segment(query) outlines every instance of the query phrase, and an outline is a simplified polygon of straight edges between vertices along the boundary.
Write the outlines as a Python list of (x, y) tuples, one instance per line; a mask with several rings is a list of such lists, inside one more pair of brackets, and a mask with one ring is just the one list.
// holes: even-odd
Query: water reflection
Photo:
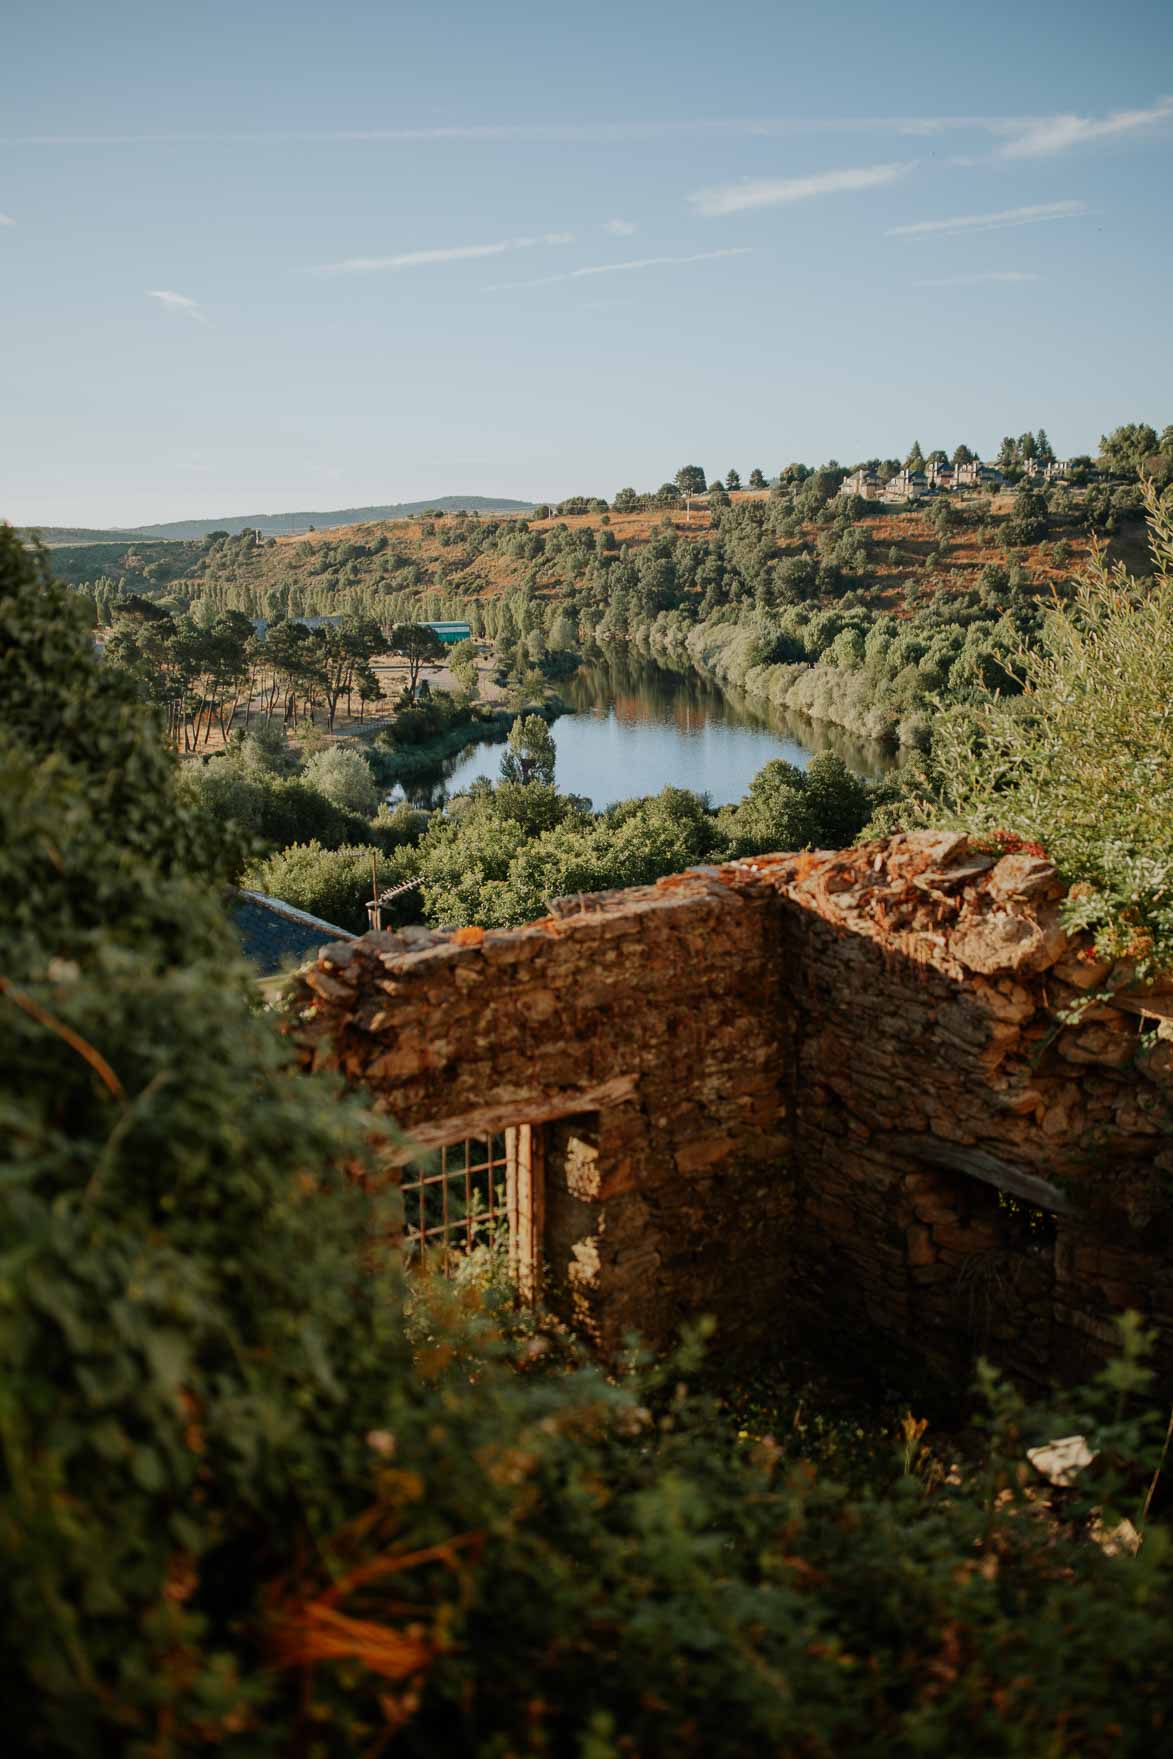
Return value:
[[(816, 752), (833, 751), (857, 774), (874, 780), (897, 760), (886, 747), (857, 740), (839, 729), (754, 700), (726, 694), (691, 671), (677, 671), (628, 650), (603, 653), (596, 650), (558, 690), (573, 711), (554, 723), (559, 788), (587, 796), (600, 808), (620, 799), (654, 793), (669, 784), (708, 794), (714, 806), (739, 800), (762, 765), (779, 756), (804, 768)], [(478, 776), (497, 778), (502, 745), (486, 741), (449, 759), (431, 785), (411, 789), (411, 797), (421, 804), (434, 803), (444, 788), (457, 793)]]

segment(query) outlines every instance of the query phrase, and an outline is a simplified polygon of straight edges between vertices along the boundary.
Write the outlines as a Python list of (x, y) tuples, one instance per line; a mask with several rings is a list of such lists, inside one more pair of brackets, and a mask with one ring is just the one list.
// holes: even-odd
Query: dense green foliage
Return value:
[(1126, 957), (1165, 969), (1173, 966), (1173, 510), (1148, 493), (1155, 572), (1143, 583), (1101, 563), (1079, 584), (1072, 602), (1048, 615), (1040, 646), (1022, 656), (1025, 691), (1014, 703), (995, 701), (941, 717), (918, 795), (885, 817), (954, 824), (987, 834), (1003, 830), (1042, 843), (1074, 886), (1067, 907), (1068, 924), (1096, 931), (1098, 948), (1109, 958)]
[[(692, 791), (669, 787), (656, 796), (619, 802), (598, 814), (580, 797), (560, 794), (553, 784), (553, 744), (542, 765), (523, 781), (512, 750), (506, 752), (501, 783), (476, 782), (445, 811), (417, 818), (396, 845), (390, 842), (376, 819), (371, 832), (386, 852), (378, 867), (381, 887), (410, 876), (419, 880), (418, 890), (396, 901), (393, 921), (410, 921), (422, 911), (427, 920), (440, 926), (504, 926), (545, 914), (553, 898), (646, 883), (696, 864), (782, 848), (838, 846), (851, 841), (888, 793), (858, 782), (836, 757), (820, 756), (804, 772), (780, 759), (764, 767), (741, 804), (714, 811)], [(328, 847), (313, 839), (260, 860), (246, 872), (246, 883), (346, 928), (365, 924), (364, 900), (371, 896), (371, 850), (363, 847)]]
[[(557, 681), (558, 659), (591, 642), (639, 644), (734, 681), (751, 671), (749, 688), (791, 709), (834, 721), (859, 736), (924, 744), (938, 700), (963, 702), (988, 689), (1013, 687), (1006, 659), (1038, 636), (1038, 595), (1050, 596), (1071, 539), (1126, 534), (1136, 525), (1139, 474), (1164, 484), (1173, 470), (1173, 431), (1133, 422), (1102, 438), (1099, 470), (1089, 458), (1070, 461), (1063, 481), (1044, 477), (1055, 456), (1044, 429), (1004, 439), (998, 461), (1005, 484), (1020, 489), (1012, 510), (993, 505), (988, 487), (945, 495), (907, 513), (838, 493), (847, 471), (833, 460), (818, 468), (792, 463), (776, 475), (768, 499), (729, 498), (741, 479), (736, 469), (709, 481), (705, 531), (682, 524), (684, 497), (704, 492), (704, 468), (687, 464), (652, 494), (623, 488), (611, 503), (614, 512), (664, 513), (665, 526), (631, 543), (617, 540), (605, 502), (581, 494), (535, 513), (558, 524), (535, 530), (525, 518), (435, 517), (409, 529), (363, 527), (300, 546), (258, 543), (253, 532), (217, 533), (167, 560), (132, 546), (117, 563), (118, 577), (94, 581), (89, 553), (62, 557), (94, 602), (97, 621), (126, 623), (134, 599), (151, 601), (176, 624), (181, 659), (146, 671), (165, 678), (177, 713), (208, 729), (246, 675), (281, 693), (286, 716), (319, 703), (332, 722), (335, 700), (324, 675), (348, 665), (346, 692), (364, 702), (365, 632), (389, 637), (437, 617), (467, 617), (477, 637), (493, 641), (521, 700), (541, 700), (540, 678)], [(258, 641), (234, 674), (223, 658), (231, 613), (269, 617), (280, 631), (271, 658)], [(906, 456), (862, 461), (881, 485), (902, 469), (948, 463), (947, 450), (914, 445)], [(730, 626), (753, 633), (760, 657), (725, 672)], [(337, 634), (301, 631), (296, 619), (311, 614), (338, 619)], [(973, 459), (971, 448), (960, 444), (951, 453), (955, 466)], [(872, 534), (881, 514), (889, 523), (881, 546)], [(601, 511), (598, 526), (565, 523)], [(856, 651), (874, 634), (863, 664)], [(845, 628), (851, 640), (831, 651)]]
[(371, 1124), (322, 1085), (294, 1077), (271, 1029), (257, 1017), (217, 895), (220, 851), (212, 826), (180, 796), (161, 732), (121, 671), (101, 665), (75, 603), (0, 529), (0, 860), (6, 897), (0, 1004), (4, 1170), (0, 1196), (0, 1604), (6, 1712), (27, 1750), (88, 1754), (141, 1750), (170, 1726), (219, 1728), (259, 1693), (253, 1665), (229, 1633), (244, 1590), (239, 1557), (281, 1556), (291, 1530), (330, 1529), (353, 1505), (355, 1475), (367, 1462), (360, 1428), (385, 1410), (379, 1387), (398, 1347), (385, 1287), (360, 1272), (371, 1203), (341, 1173), (341, 1162), (362, 1159)]
[[(408, 865), (386, 857), (368, 845), (325, 845), (315, 839), (304, 842), (295, 842), (248, 865), (243, 875), (244, 885), (317, 916), (335, 926), (357, 933), (365, 932), (370, 923), (365, 906), (375, 888), (384, 889), (407, 875)], [(402, 919), (412, 914), (410, 903), (406, 900), (397, 915)]]

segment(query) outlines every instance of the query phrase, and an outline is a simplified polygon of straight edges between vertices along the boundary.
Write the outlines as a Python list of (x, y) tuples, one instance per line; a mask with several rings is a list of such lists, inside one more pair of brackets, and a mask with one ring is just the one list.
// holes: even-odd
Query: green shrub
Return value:
[(373, 816), (379, 804), (380, 793), (369, 763), (360, 751), (333, 744), (311, 756), (303, 768), (303, 781), (342, 810), (368, 818)]
[(372, 835), (368, 818), (343, 808), (301, 778), (246, 771), (231, 759), (213, 759), (207, 765), (187, 766), (181, 776), (181, 794), (197, 803), (203, 813), (223, 827), (239, 851), (233, 871), (237, 875), (246, 860), (296, 842), (316, 840), (326, 847), (357, 843)]
[(373, 1203), (341, 1173), (343, 1161), (364, 1162), (372, 1123), (325, 1084), (295, 1076), (277, 1038), (254, 1010), (249, 980), (219, 904), (222, 852), (211, 825), (180, 789), (160, 729), (116, 670), (101, 666), (65, 592), (0, 528), (0, 874), (9, 903), (0, 937), (0, 1120), (5, 1148), (0, 1213), (0, 1664), (10, 1736), (25, 1751), (87, 1755), (175, 1751), (182, 1731), (227, 1731), (270, 1691), (231, 1628), (256, 1595), (246, 1578), (285, 1550), (291, 1532), (331, 1529), (354, 1503), (350, 1487), (367, 1462), (362, 1430), (386, 1411), (381, 1389), (399, 1350), (387, 1285), (360, 1272)]
[(372, 866), (374, 862), (380, 889), (391, 885), (408, 874), (401, 857), (383, 855), (370, 845), (346, 846), (330, 849), (315, 840), (291, 845), (246, 868), (243, 884), (313, 914), (336, 926), (359, 934), (369, 926), (365, 903), (372, 895)]
[(1045, 624), (1043, 648), (1021, 654), (1026, 689), (1020, 700), (951, 711), (937, 719), (926, 793), (913, 816), (990, 833), (1003, 830), (1042, 844), (1073, 885), (1065, 916), (1070, 927), (1093, 929), (1104, 956), (1134, 958), (1145, 968), (1173, 966), (1173, 645), (1173, 514), (1148, 494), (1155, 574), (1143, 583), (1100, 561), (1078, 583), (1072, 600), (1052, 611)]

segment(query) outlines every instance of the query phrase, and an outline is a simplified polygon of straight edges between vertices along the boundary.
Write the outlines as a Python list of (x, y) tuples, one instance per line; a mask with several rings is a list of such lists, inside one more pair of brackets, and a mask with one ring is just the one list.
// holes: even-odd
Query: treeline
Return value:
[[(349, 718), (357, 698), (361, 723), (369, 705), (382, 701), (384, 689), (372, 665), (376, 657), (390, 653), (402, 657), (407, 675), (400, 693), (403, 703), (414, 703), (424, 666), (440, 664), (447, 653), (433, 630), (417, 622), (385, 627), (373, 619), (352, 615), (309, 622), (281, 619), (264, 626), (236, 610), (178, 616), (138, 594), (118, 599), (113, 612), (113, 632), (103, 644), (106, 660), (133, 678), (144, 697), (163, 710), (170, 742), (187, 753), (209, 745), (214, 728), (226, 742), (239, 710), (246, 733), (254, 717), (269, 726), (276, 719), (285, 727), (314, 722), (318, 710), (332, 732), (341, 706)], [(465, 644), (453, 651), (452, 664), (467, 699), (476, 695), (476, 673)]]

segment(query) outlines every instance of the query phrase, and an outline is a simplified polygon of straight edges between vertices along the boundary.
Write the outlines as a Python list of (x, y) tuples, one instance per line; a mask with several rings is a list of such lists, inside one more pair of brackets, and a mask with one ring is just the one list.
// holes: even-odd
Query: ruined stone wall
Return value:
[(1026, 853), (995, 858), (972, 853), (963, 837), (925, 833), (838, 854), (760, 863), (760, 876), (782, 896), (783, 936), (800, 1024), (795, 1131), (800, 1157), (803, 1272), (794, 1293), (812, 1315), (833, 1310), (848, 1329), (885, 1331), (910, 1341), (944, 1371), (961, 1371), (979, 1347), (1033, 1380), (1082, 1372), (1113, 1339), (1112, 1313), (1138, 1306), (1173, 1344), (1173, 1162), (1167, 1101), (1173, 1084), (1173, 1044), (1160, 1033), (1173, 985), (1138, 987), (1130, 969), (1100, 964), (1058, 926), (1063, 891), (1050, 864)]
[[(655, 1337), (668, 1336), (698, 1304), (732, 1327), (768, 1314), (774, 1298), (774, 1243), (787, 1237), (792, 1191), (783, 1171), (789, 1160), (787, 1023), (788, 1013), (775, 900), (761, 888), (732, 889), (713, 876), (695, 875), (660, 886), (575, 900), (568, 913), (518, 930), (439, 934), (416, 928), (329, 948), (304, 978), (296, 1032), (307, 1062), (340, 1067), (350, 1082), (366, 1084), (414, 1141), (425, 1147), (518, 1124), (546, 1124), (547, 1261), (551, 1294), (567, 1300), (577, 1320), (609, 1345), (633, 1325)], [(715, 1216), (738, 1215), (746, 1252), (735, 1262)]]
[(424, 1146), (523, 1122), (545, 1125), (549, 1289), (607, 1345), (632, 1326), (662, 1342), (688, 1313), (715, 1312), (735, 1346), (803, 1324), (844, 1338), (883, 1336), (912, 1346), (944, 1372), (963, 1372), (979, 1347), (1033, 1379), (1082, 1371), (1110, 1339), (1112, 1312), (1137, 1305), (1173, 1346), (1173, 1160), (1166, 1102), (1173, 1086), (1173, 985), (1143, 987), (1127, 969), (1101, 967), (1058, 926), (1062, 890), (1050, 865), (1029, 855), (976, 855), (963, 838), (923, 833), (843, 852), (769, 857), (675, 877), (648, 888), (565, 902), (544, 921), (511, 931), (374, 935), (327, 952), (302, 981), (292, 1027), (306, 1061), (339, 1066)]

